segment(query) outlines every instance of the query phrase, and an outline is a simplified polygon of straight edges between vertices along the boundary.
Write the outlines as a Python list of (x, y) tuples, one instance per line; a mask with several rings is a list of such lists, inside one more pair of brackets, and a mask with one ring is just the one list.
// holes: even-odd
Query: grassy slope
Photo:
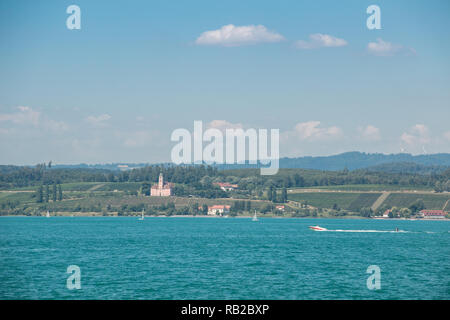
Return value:
[(429, 187), (419, 186), (414, 187), (408, 186), (381, 185), (365, 184), (361, 185), (345, 185), (323, 186), (310, 187), (298, 188), (289, 188), (294, 192), (300, 192), (305, 189), (315, 189), (328, 190), (333, 191), (331, 190), (350, 191), (394, 191), (413, 190), (428, 191), (432, 191), (433, 189)]
[(330, 208), (335, 204), (341, 208), (346, 209), (349, 205), (351, 203), (357, 199), (359, 195), (358, 193), (340, 193), (332, 192), (334, 193), (322, 192), (306, 192), (300, 193), (288, 194), (288, 199), (296, 201), (306, 201), (310, 205), (315, 206), (313, 207)]
[(422, 199), (425, 205), (426, 209), (442, 209), (446, 202), (446, 201), (450, 199), (450, 195), (446, 194), (418, 194), (408, 193), (406, 194), (394, 193), (390, 194), (383, 204), (389, 207), (395, 206), (400, 207), (409, 207), (412, 203), (418, 199)]

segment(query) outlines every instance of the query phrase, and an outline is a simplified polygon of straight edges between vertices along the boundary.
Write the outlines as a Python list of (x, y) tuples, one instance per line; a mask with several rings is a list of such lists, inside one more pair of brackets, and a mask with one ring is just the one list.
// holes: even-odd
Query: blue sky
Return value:
[[(177, 128), (193, 129), (193, 120), (202, 120), (208, 127), (279, 128), (281, 133), (280, 148), (282, 156), (327, 155), (346, 151), (427, 153), (450, 152), (450, 36), (450, 1), (97, 1), (4, 1), (0, 6), (0, 164), (29, 164), (52, 160), (57, 163), (144, 162), (170, 161), (170, 133)], [(68, 30), (66, 7), (76, 3), (81, 9), (81, 30)], [(373, 3), (381, 8), (381, 30), (368, 30), (366, 8)]]

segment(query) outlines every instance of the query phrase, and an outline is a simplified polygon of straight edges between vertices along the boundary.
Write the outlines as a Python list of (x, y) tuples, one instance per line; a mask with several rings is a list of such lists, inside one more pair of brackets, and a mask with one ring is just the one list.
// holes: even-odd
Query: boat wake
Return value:
[(324, 231), (333, 232), (347, 232), (366, 233), (410, 233), (409, 231), (399, 230), (338, 230), (340, 229), (334, 230), (328, 230), (328, 229)]
[(344, 230), (338, 229), (332, 230), (328, 229), (318, 226), (310, 226), (309, 228), (314, 231), (325, 232), (344, 232), (363, 233), (410, 233), (410, 231), (398, 230), (400, 229), (392, 230)]
[(321, 228), (321, 230), (319, 230), (311, 228), (311, 230), (323, 232), (336, 232), (357, 233), (401, 233), (418, 234), (422, 233), (427, 234), (445, 234), (449, 232), (450, 232), (450, 231), (439, 232), (427, 231), (413, 231), (397, 230), (399, 231), (393, 230), (342, 230), (340, 229), (332, 230), (324, 228)]

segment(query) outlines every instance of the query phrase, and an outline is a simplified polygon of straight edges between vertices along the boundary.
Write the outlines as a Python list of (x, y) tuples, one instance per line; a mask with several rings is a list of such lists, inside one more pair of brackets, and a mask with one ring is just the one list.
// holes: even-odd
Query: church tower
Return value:
[(163, 174), (161, 173), (160, 172), (158, 185), (159, 189), (163, 189), (164, 184), (163, 181)]

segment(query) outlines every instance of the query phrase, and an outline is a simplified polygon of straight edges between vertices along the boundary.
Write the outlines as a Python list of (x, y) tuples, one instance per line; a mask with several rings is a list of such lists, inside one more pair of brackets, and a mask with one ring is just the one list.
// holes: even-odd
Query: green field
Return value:
[(104, 183), (98, 186), (100, 187), (94, 190), (99, 191), (116, 191), (114, 190), (121, 191), (135, 191), (133, 192), (139, 191), (142, 185), (142, 183), (138, 182), (111, 182), (109, 183)]
[[(334, 204), (338, 205), (340, 208), (355, 212), (364, 207), (371, 207), (373, 204), (382, 193), (369, 193), (347, 192), (300, 192), (298, 193), (292, 193), (288, 194), (288, 199), (295, 201), (305, 201), (311, 206), (324, 208), (332, 208)], [(408, 207), (414, 202), (419, 199), (423, 200), (426, 209), (443, 209), (446, 203), (450, 198), (450, 194), (437, 194), (403, 193), (391, 193), (388, 197), (382, 204), (382, 206), (391, 207)], [(450, 210), (450, 200), (445, 209), (446, 210)]]
[(444, 209), (444, 211), (450, 212), (450, 200), (448, 200)]
[(418, 194), (408, 193), (402, 194), (398, 193), (394, 193), (389, 195), (382, 205), (383, 206), (392, 207), (396, 206), (397, 207), (409, 207), (412, 203), (418, 199), (422, 199), (424, 203), (426, 209), (434, 209), (438, 210), (443, 209), (444, 205), (445, 205), (446, 201), (450, 199), (450, 195), (446, 194)]
[(360, 185), (356, 184), (354, 185), (342, 185), (324, 186), (320, 186), (297, 188), (290, 188), (293, 193), (300, 192), (305, 189), (314, 189), (329, 190), (352, 191), (407, 191), (412, 190), (425, 191), (429, 191), (433, 190), (432, 188), (423, 186), (415, 186), (413, 187), (409, 186), (387, 185), (362, 184)]
[[(76, 182), (74, 183), (67, 183), (61, 184), (63, 191), (70, 191), (79, 192), (88, 191), (92, 189), (96, 191), (112, 191), (116, 190), (121, 191), (138, 191), (143, 183), (137, 182)], [(32, 187), (28, 187), (18, 188), (12, 189), (12, 191), (30, 191), (37, 190), (37, 185)]]
[(96, 185), (100, 185), (102, 183), (94, 182), (80, 182), (76, 183), (66, 183), (61, 185), (64, 192), (65, 191), (87, 191), (92, 188), (96, 186)]
[(34, 193), (32, 192), (19, 192), (15, 193), (5, 192), (0, 192), (0, 205), (3, 203), (14, 203), (19, 204), (30, 203), (34, 203)]
[(355, 212), (355, 211), (359, 211), (362, 208), (367, 208), (371, 207), (376, 200), (381, 196), (381, 193), (361, 193), (354, 201), (350, 203), (350, 204), (347, 208), (347, 210)]
[(310, 205), (320, 208), (332, 208), (336, 204), (340, 208), (354, 212), (358, 211), (362, 208), (367, 207), (371, 207), (372, 205), (381, 194), (379, 193), (336, 192), (306, 192), (302, 193), (298, 193), (288, 194), (288, 199), (296, 201), (306, 201)]
[(349, 204), (358, 199), (360, 193), (348, 193), (326, 192), (306, 192), (300, 193), (288, 194), (288, 199), (295, 201), (302, 202), (306, 201), (308, 205), (320, 208), (332, 208), (335, 203), (338, 206), (343, 209), (346, 209), (349, 205)]
[[(95, 182), (75, 182), (73, 183), (67, 183), (61, 184), (63, 191), (86, 191), (97, 185), (99, 185), (103, 183)], [(16, 188), (10, 190), (15, 191), (32, 191), (37, 190), (38, 186), (30, 186), (28, 187)], [(50, 184), (50, 188), (52, 187)]]

